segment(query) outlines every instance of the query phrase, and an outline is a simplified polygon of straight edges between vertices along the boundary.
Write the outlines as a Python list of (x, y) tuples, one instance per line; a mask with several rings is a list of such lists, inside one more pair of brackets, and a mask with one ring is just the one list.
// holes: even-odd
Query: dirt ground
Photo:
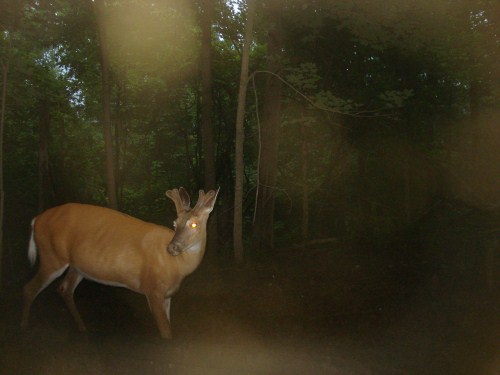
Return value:
[(12, 288), (0, 297), (0, 374), (285, 374), (382, 375), (437, 374), (500, 375), (500, 314), (498, 294), (479, 283), (452, 277), (444, 281), (422, 265), (407, 264), (404, 260), (366, 254), (339, 247), (327, 249), (300, 249), (283, 251), (271, 261), (248, 264), (242, 267), (211, 265), (206, 262), (185, 281), (172, 303), (173, 341), (160, 339), (144, 298), (125, 289), (108, 287), (84, 281), (76, 291), (76, 302), (90, 330), (87, 334), (79, 333), (63, 303), (55, 291), (57, 282), (48, 287), (33, 304), (30, 329), (23, 333), (19, 328), (21, 303), (19, 288)]

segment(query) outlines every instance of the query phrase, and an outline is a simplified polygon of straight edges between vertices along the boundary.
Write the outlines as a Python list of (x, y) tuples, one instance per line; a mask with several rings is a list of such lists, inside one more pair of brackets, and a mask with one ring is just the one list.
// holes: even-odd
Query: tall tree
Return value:
[(101, 62), (102, 80), (102, 99), (103, 113), (102, 117), (105, 148), (106, 172), (106, 181), (108, 201), (109, 206), (114, 209), (118, 209), (115, 174), (113, 144), (111, 117), (111, 99), (109, 55), (108, 52), (106, 23), (105, 16), (105, 4), (104, 0), (95, 0), (95, 9), (98, 31)]
[[(261, 147), (259, 166), (259, 177), (254, 228), (254, 234), (258, 251), (264, 253), (271, 251), (273, 247), (274, 221), (274, 215), (278, 153), (281, 113), (281, 81), (273, 75), (267, 75), (264, 96), (261, 133), (260, 141)], [(267, 42), (267, 70), (279, 75), (282, 65), (283, 33), (281, 18), (283, 5), (281, 0), (272, 0), (267, 3), (267, 10), (270, 23)]]
[(213, 0), (202, 0), (201, 29), (201, 66), (202, 88), (202, 118), (203, 140), (204, 156), (205, 178), (205, 190), (210, 190), (215, 188), (216, 181), (215, 168), (215, 158), (214, 135), (212, 120), (212, 50), (212, 27), (213, 9), (214, 5)]
[(51, 121), (50, 114), (50, 104), (46, 97), (40, 100), (39, 107), (39, 169), (38, 167), (39, 175), (39, 213), (50, 207), (52, 203), (50, 175), (49, 170), (49, 152), (48, 154), (49, 146), (50, 122)]
[(4, 164), (3, 152), (5, 121), (8, 75), (9, 75), (12, 46), (11, 35), (11, 30), (6, 30), (1, 37), (6, 39), (4, 48), (6, 49), (4, 56), (6, 56), (0, 61), (0, 65), (2, 76), (2, 85), (0, 111), (0, 291), (2, 287), (3, 272), (2, 274), (3, 244), (3, 232), (4, 210), (4, 173), (3, 162)]
[(244, 165), (243, 153), (244, 135), (244, 120), (249, 63), (249, 54), (252, 41), (255, 0), (248, 0), (247, 5), (247, 16), (245, 28), (245, 36), (241, 61), (241, 69), (236, 122), (235, 157), (235, 190), (233, 236), (235, 261), (240, 264), (244, 261), (243, 230), (242, 232), (243, 222), (243, 187)]
[(6, 125), (7, 97), (8, 93), (9, 77), (11, 73), (11, 68), (15, 66), (13, 62), (15, 54), (15, 45), (14, 47), (15, 36), (20, 27), (20, 21), (23, 11), (24, 1), (14, 1), (11, 0), (2, 2), (0, 10), (0, 61), (1, 81), (0, 114), (0, 290), (2, 289), (3, 273), (3, 262), (2, 262), (4, 250), (3, 243), (5, 204), (4, 155), (4, 137)]
[[(202, 7), (201, 22), (201, 66), (202, 88), (202, 107), (201, 112), (202, 121), (203, 139), (205, 182), (205, 191), (216, 189), (215, 153), (214, 136), (212, 117), (212, 109), (213, 105), (212, 92), (212, 22), (214, 6), (213, 0), (201, 0)], [(207, 244), (209, 257), (212, 257), (217, 247), (217, 215), (213, 214), (208, 222), (208, 242)]]
[[(301, 174), (302, 196), (302, 226), (301, 230), (302, 244), (305, 248), (309, 235), (309, 193), (308, 172), (309, 166), (308, 162), (309, 146), (307, 140), (307, 125), (304, 119), (300, 124), (301, 148)], [(302, 118), (303, 116), (303, 109), (302, 111)]]

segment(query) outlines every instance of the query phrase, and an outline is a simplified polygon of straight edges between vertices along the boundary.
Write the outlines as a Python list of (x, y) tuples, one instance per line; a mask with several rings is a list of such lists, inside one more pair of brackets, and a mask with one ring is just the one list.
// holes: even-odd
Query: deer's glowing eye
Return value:
[(197, 228), (197, 223), (196, 222), (192, 222), (190, 225), (190, 227), (194, 229), (195, 228)]
[(176, 228), (177, 226), (176, 221), (173, 221), (173, 227)]

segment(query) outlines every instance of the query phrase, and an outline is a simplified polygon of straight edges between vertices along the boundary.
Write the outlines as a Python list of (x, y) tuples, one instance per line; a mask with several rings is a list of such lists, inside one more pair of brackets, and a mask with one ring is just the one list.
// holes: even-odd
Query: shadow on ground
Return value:
[[(144, 298), (124, 289), (107, 287), (84, 281), (76, 292), (76, 302), (90, 331), (86, 334), (79, 333), (63, 303), (55, 291), (56, 282), (41, 293), (33, 305), (31, 327), (23, 333), (19, 328), (21, 304), (19, 287), (12, 287), (0, 296), (0, 374), (252, 374), (414, 375), (431, 374), (500, 375), (500, 316), (497, 269), (487, 266), (499, 256), (487, 257), (486, 278), (477, 273), (483, 267), (475, 251), (484, 235), (470, 236), (468, 242), (461, 237), (461, 225), (453, 225), (459, 229), (435, 236), (409, 235), (404, 243), (395, 243), (384, 250), (368, 249), (362, 246), (335, 246), (330, 248), (286, 249), (267, 262), (246, 264), (242, 267), (204, 264), (185, 280), (172, 305), (173, 341), (164, 341), (160, 339)], [(454, 258), (445, 257), (452, 245)], [(423, 232), (432, 234), (432, 230), (423, 225)], [(492, 247), (486, 254), (499, 254)]]

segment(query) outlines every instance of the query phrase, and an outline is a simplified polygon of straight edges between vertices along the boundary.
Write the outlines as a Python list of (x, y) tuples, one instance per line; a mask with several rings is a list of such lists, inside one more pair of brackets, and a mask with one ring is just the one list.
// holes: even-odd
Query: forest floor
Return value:
[(56, 282), (50, 286), (36, 299), (32, 309), (31, 327), (23, 333), (19, 328), (21, 304), (19, 287), (0, 295), (0, 374), (73, 374), (267, 374), (402, 375), (439, 374), (500, 375), (500, 314), (498, 295), (460, 279), (444, 283), (404, 262), (341, 248), (282, 251), (271, 261), (248, 264), (242, 267), (211, 265), (206, 262), (186, 280), (172, 302), (173, 341), (165, 341), (160, 338), (144, 297), (124, 289), (108, 287), (84, 281), (76, 291), (76, 302), (89, 329), (87, 334), (79, 333), (63, 303), (55, 291)]

